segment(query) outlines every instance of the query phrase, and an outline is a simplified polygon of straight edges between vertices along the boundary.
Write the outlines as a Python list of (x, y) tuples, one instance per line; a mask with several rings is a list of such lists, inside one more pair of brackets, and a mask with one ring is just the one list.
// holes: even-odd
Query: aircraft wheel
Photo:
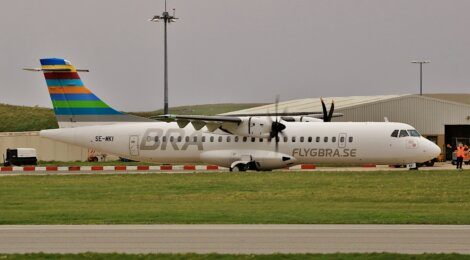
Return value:
[(425, 165), (429, 167), (433, 167), (435, 162), (433, 161), (435, 160), (430, 160), (432, 161), (428, 161), (424, 163)]
[(247, 170), (247, 166), (244, 164), (240, 164), (242, 163), (235, 165), (234, 167), (229, 170), (233, 172), (238, 172), (242, 171), (243, 172)]

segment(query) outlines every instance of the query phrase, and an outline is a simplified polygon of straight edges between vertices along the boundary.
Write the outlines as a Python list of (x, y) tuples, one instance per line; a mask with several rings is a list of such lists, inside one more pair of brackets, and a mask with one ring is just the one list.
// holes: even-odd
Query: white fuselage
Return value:
[(384, 122), (283, 122), (286, 126), (284, 137), (280, 137), (278, 152), (275, 152), (275, 143), (274, 139), (270, 141), (266, 138), (257, 138), (237, 136), (217, 130), (212, 133), (205, 128), (197, 131), (190, 125), (180, 129), (176, 123), (154, 122), (148, 123), (122, 123), (118, 124), (55, 129), (41, 131), (41, 136), (52, 139), (98, 150), (134, 160), (164, 163), (208, 163), (231, 167), (237, 162), (255, 161), (260, 162), (259, 169), (266, 169), (280, 168), (296, 164), (318, 163), (361, 164), (371, 163), (376, 164), (403, 164), (428, 161), (438, 156), (440, 152), (439, 146), (422, 137), (391, 137), (393, 130), (408, 130), (415, 129), (408, 124)]

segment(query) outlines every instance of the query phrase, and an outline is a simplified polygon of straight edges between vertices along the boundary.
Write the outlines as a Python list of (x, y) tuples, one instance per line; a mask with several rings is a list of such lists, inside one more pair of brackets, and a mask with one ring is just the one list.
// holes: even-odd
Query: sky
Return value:
[[(168, 29), (170, 106), (199, 104), (271, 102), (280, 94), (281, 101), (311, 97), (398, 94), (419, 93), (419, 68), (412, 60), (426, 59), (432, 62), (424, 65), (424, 93), (470, 93), (470, 15), (470, 1), (466, 0), (257, 0), (168, 0), (168, 8), (176, 8), (177, 22), (170, 24)], [(163, 108), (163, 25), (147, 21), (154, 15), (163, 12), (163, 0), (79, 0), (0, 0), (0, 103), (52, 107), (43, 76), (39, 73), (21, 71), (25, 67), (39, 67), (39, 57), (60, 57), (68, 59), (78, 68), (90, 69), (90, 73), (81, 73), (81, 78), (89, 89), (114, 108), (124, 111), (145, 111)]]

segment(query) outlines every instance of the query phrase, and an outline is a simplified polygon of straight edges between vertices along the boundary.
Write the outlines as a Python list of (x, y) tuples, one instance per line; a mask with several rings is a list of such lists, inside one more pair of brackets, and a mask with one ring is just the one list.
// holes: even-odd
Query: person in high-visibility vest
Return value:
[(465, 147), (464, 147), (461, 142), (456, 149), (457, 165), (457, 169), (462, 170), (463, 158), (464, 160), (465, 152)]

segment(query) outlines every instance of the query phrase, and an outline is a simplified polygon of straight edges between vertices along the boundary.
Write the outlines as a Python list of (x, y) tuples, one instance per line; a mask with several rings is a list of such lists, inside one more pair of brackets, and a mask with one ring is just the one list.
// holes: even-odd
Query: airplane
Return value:
[(278, 113), (276, 99), (276, 113), (208, 116), (184, 115), (164, 115), (150, 119), (127, 114), (113, 109), (85, 87), (78, 73), (88, 71), (77, 69), (67, 60), (60, 58), (45, 58), (40, 60), (41, 68), (26, 70), (43, 72), (46, 80), (59, 128), (40, 131), (40, 136), (54, 140), (97, 150), (133, 160), (160, 163), (206, 163), (226, 167), (233, 171), (255, 170), (260, 171), (278, 169), (303, 164), (333, 163), (338, 164), (374, 164), (393, 165), (414, 164), (430, 160), (438, 156), (441, 151), (439, 147), (419, 134), (415, 128), (407, 124), (391, 122), (331, 122), (331, 118), (337, 116), (333, 111), (334, 105), (328, 112), (322, 99), (323, 113), (306, 112), (294, 113)]

